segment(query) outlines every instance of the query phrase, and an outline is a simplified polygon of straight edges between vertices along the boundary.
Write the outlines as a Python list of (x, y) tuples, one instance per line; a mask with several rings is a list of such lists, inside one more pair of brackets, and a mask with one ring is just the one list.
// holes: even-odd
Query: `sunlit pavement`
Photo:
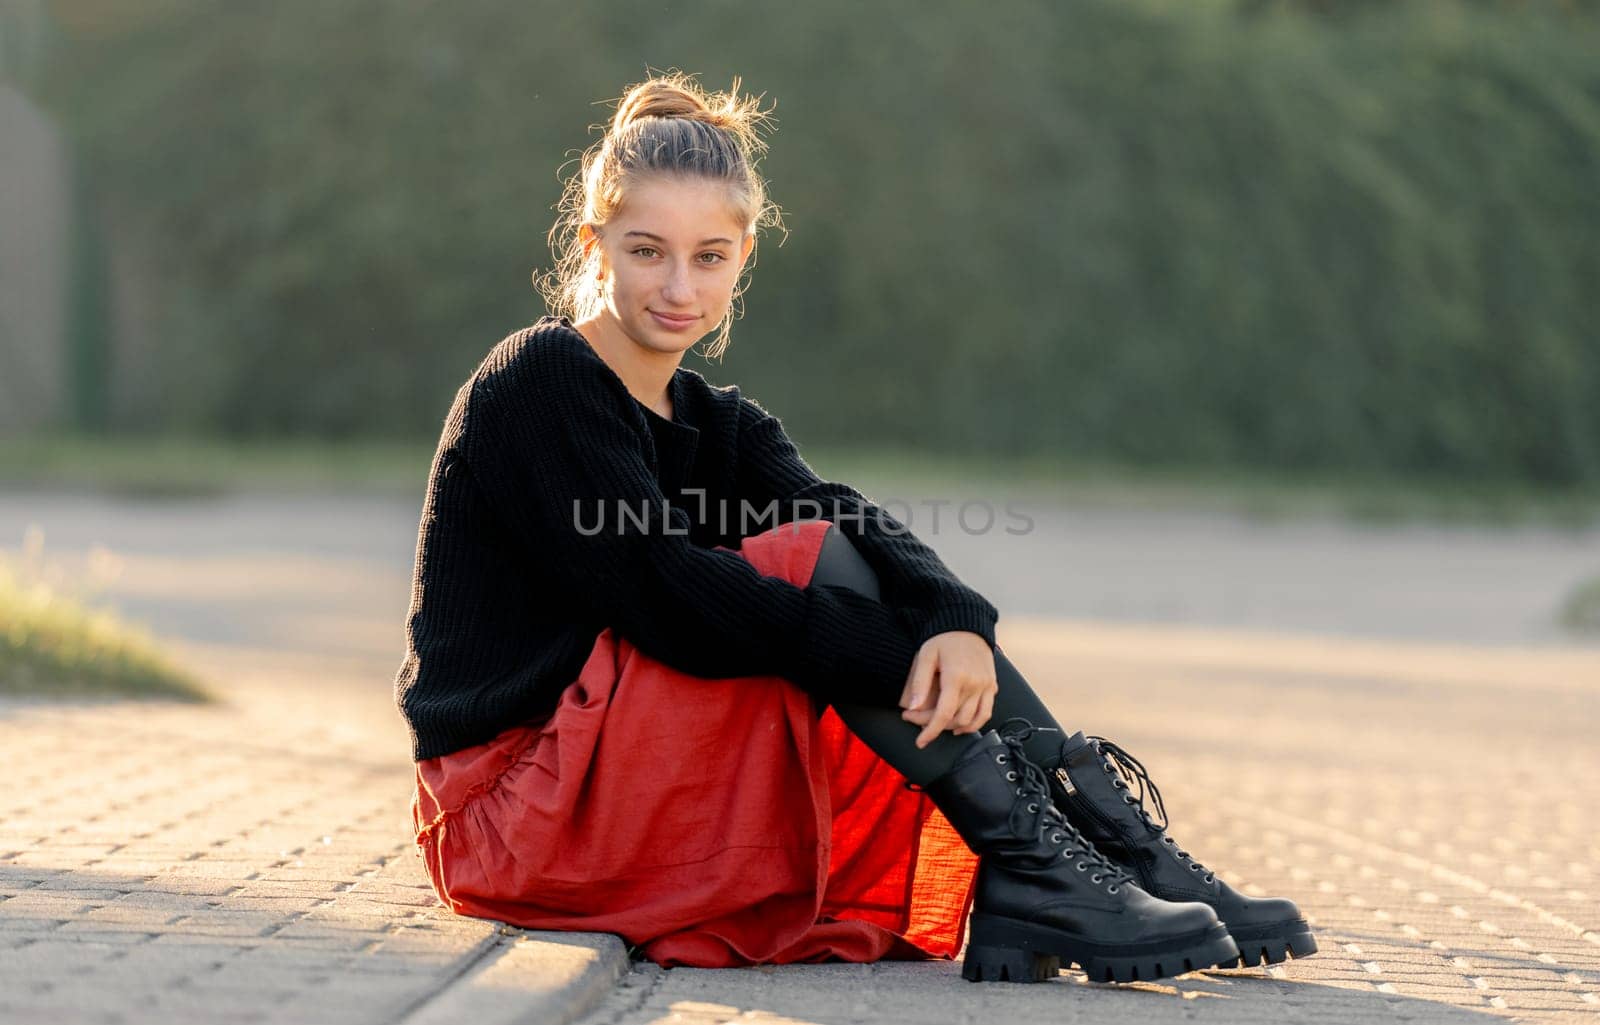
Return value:
[[(1161, 788), (1178, 842), (1245, 891), (1293, 896), (1314, 922), (1322, 952), (1278, 967), (1196, 973), (1159, 984), (1091, 985), (1073, 970), (1044, 985), (967, 984), (951, 962), (803, 966), (723, 972), (637, 966), (586, 1020), (604, 1024), (746, 1020), (821, 1022), (1130, 1020), (1304, 1021), (1595, 1020), (1600, 1011), (1600, 880), (1596, 880), (1600, 649), (1570, 646), (1339, 637), (1226, 625), (1137, 626), (1028, 615), (1001, 599), (1000, 642), (1068, 727), (1112, 737), (1142, 759)], [(400, 657), (415, 511), (339, 501), (295, 507), (309, 526), (296, 533), (272, 503), (105, 510), (73, 499), (0, 498), (0, 546), (13, 552), (30, 517), (46, 526), (46, 553), (73, 568), (91, 543), (105, 544), (122, 565), (105, 598), (155, 626), (229, 698), (221, 706), (8, 704), (0, 714), (0, 740), (9, 784), (0, 803), (0, 1021), (397, 1021), (425, 1006), (493, 942), (493, 926), (440, 910), (409, 850), (409, 760), (387, 690)], [(1592, 553), (1592, 536), (1571, 536), (1574, 554)], [(1337, 540), (1359, 552), (1359, 530)], [(1423, 614), (1437, 635), (1438, 607)]]

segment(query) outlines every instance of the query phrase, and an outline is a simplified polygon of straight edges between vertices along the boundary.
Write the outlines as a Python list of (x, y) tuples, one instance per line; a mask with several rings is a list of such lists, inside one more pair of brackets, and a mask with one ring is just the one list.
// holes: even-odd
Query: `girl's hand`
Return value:
[(901, 701), (903, 720), (925, 727), (916, 740), (917, 747), (923, 748), (947, 728), (954, 734), (973, 733), (989, 720), (998, 688), (993, 650), (981, 635), (967, 631), (949, 631), (929, 637), (915, 656)]

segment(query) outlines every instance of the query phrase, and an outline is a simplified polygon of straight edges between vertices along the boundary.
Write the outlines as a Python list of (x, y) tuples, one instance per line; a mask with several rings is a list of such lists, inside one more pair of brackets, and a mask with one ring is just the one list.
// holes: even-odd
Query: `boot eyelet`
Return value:
[(1051, 835), (1051, 842), (1055, 844), (1061, 843), (1064, 839), (1064, 835), (1058, 832)]
[(1030, 813), (1037, 813), (1039, 810), (1039, 806), (1035, 803), (1031, 803), (1027, 806)]
[(1109, 886), (1107, 892), (1110, 894), (1115, 894), (1119, 892), (1119, 888), (1117, 884), (1113, 884)]
[(1018, 778), (1018, 774), (1014, 771), (1008, 771), (1006, 775), (1008, 780), (1012, 781), (1016, 781)]
[(1100, 883), (1103, 879), (1103, 875), (1097, 873), (1090, 876), (1091, 882), (1096, 883)]
[(1077, 871), (1082, 872), (1087, 871), (1088, 865), (1086, 862), (1081, 862), (1081, 861), (1076, 864)]
[(1201, 867), (1197, 864), (1191, 864), (1190, 869), (1195, 872), (1201, 872)]
[(998, 754), (996, 757), (996, 761), (1001, 764), (1006, 763), (1008, 759), (1007, 755), (1003, 754)]

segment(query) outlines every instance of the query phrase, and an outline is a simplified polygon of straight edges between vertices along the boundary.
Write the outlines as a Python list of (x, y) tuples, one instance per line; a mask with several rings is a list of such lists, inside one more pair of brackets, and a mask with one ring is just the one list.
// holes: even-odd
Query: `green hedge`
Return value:
[(432, 435), (463, 377), (496, 339), (544, 312), (527, 278), (550, 260), (543, 244), (561, 182), (615, 95), (650, 68), (680, 67), (721, 88), (736, 74), (774, 100), (780, 125), (765, 168), (792, 234), (764, 239), (744, 319), (722, 364), (690, 363), (717, 381), (736, 381), (817, 444), (873, 435), (962, 452), (1015, 451), (1148, 464), (1186, 463), (1583, 484), (1600, 481), (1600, 26), (1563, 5), (1365, 3), (1328, 16), (1317, 3), (1130, 2), (705, 4), (648, 13), (636, 5), (380, 2), (217, 5), (170, 0), (111, 18), (109, 4), (67, 0), (45, 94), (68, 120), (140, 259), (161, 313), (158, 354), (173, 391), (122, 427), (205, 429), (233, 434)]

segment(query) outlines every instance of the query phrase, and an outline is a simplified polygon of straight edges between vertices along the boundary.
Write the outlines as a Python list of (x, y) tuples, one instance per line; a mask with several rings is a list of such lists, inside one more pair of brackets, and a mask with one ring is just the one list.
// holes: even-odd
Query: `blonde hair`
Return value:
[[(627, 88), (604, 136), (583, 153), (579, 172), (567, 180), (549, 241), (556, 260), (553, 271), (533, 277), (551, 312), (580, 322), (598, 312), (602, 300), (596, 275), (601, 255), (598, 246), (584, 247), (579, 232), (584, 225), (600, 230), (621, 206), (626, 189), (649, 176), (697, 176), (726, 184), (736, 218), (749, 233), (769, 224), (782, 229), (781, 212), (767, 199), (766, 184), (754, 167), (767, 146), (757, 131), (767, 127), (771, 114), (759, 108), (759, 97), (738, 97), (739, 79), (735, 77), (729, 92), (706, 93), (689, 75), (670, 70)], [(742, 297), (755, 256), (753, 249), (708, 356), (719, 357), (727, 348), (732, 320), (742, 314)]]

